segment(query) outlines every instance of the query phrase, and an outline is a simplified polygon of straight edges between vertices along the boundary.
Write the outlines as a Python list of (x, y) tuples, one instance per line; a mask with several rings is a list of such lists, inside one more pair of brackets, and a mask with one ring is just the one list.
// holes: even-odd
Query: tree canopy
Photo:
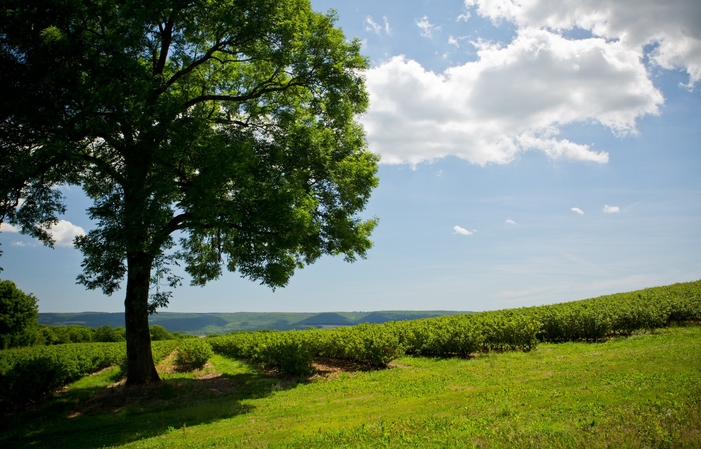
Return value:
[(112, 295), (126, 278), (125, 313), (129, 385), (158, 381), (150, 352), (148, 313), (168, 303), (169, 293), (160, 286), (176, 287), (181, 279), (170, 272), (169, 265), (182, 261), (194, 284), (201, 285), (220, 276), (223, 268), (274, 288), (286, 286), (294, 271), (326, 254), (343, 255), (348, 262), (366, 256), (376, 219), (359, 218), (377, 181), (377, 156), (367, 150), (364, 131), (354, 118), (369, 105), (362, 72), (368, 67), (357, 40), (347, 41), (331, 14), (314, 13), (308, 0), (137, 0), (5, 0), (0, 15), (0, 81), (5, 93), (0, 100), (0, 169), (5, 175), (0, 182), (0, 219), (51, 245), (50, 227), (65, 209), (59, 187), (67, 184), (80, 185), (94, 203), (87, 212), (98, 226), (75, 241), (84, 256), (78, 282)]
[(37, 299), (34, 295), (25, 293), (17, 287), (14, 282), (8, 280), (0, 281), (0, 349), (5, 349), (30, 344), (34, 342), (36, 328), (38, 324), (38, 308)]

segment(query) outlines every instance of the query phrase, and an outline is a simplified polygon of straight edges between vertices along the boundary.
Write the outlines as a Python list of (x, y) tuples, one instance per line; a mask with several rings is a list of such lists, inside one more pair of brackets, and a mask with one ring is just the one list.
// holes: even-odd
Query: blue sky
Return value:
[[(372, 106), (360, 120), (366, 128), (370, 150), (381, 154), (380, 183), (364, 214), (381, 219), (368, 258), (351, 264), (328, 257), (296, 273), (288, 287), (274, 291), (230, 273), (202, 288), (185, 285), (175, 291), (168, 312), (437, 310), (486, 310), (558, 302), (701, 278), (701, 4), (698, 0), (638, 1), (633, 9), (625, 0), (534, 0), (396, 1), (392, 2), (313, 0), (315, 10), (336, 9), (347, 37), (360, 39), (372, 66), (366, 76)], [(82, 259), (70, 242), (75, 233), (92, 227), (83, 210), (90, 205), (77, 187), (64, 189), (69, 210), (55, 231), (56, 249), (45, 248), (3, 225), (1, 277), (38, 296), (41, 312), (122, 311), (123, 289), (110, 298), (74, 284)]]

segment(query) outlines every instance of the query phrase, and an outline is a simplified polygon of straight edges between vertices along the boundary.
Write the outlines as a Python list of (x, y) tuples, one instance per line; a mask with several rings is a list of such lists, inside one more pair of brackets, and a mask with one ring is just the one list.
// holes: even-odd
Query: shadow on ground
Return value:
[(66, 448), (79, 449), (118, 445), (175, 431), (185, 431), (187, 427), (208, 423), (250, 412), (254, 407), (241, 401), (265, 397), (273, 392), (296, 387), (300, 380), (283, 380), (260, 373), (228, 374), (197, 379), (168, 379), (155, 386), (126, 388), (122, 386), (75, 389), (42, 404), (31, 410), (20, 411), (3, 417), (0, 427), (0, 448)]

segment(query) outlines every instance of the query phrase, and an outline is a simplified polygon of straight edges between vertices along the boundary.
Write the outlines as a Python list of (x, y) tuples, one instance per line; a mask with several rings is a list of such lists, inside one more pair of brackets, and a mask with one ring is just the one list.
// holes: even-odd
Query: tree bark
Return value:
[(134, 254), (127, 254), (127, 283), (125, 303), (125, 313), (127, 356), (127, 386), (152, 384), (161, 382), (154, 364), (152, 353), (148, 319), (148, 303), (152, 258), (143, 252)]

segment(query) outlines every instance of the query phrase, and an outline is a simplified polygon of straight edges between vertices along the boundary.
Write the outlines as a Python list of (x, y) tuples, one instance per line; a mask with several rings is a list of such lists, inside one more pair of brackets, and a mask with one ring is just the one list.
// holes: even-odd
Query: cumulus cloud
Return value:
[(451, 35), (448, 40), (448, 44), (456, 46), (458, 49), (459, 47), (459, 43), (457, 39), (456, 39)]
[(497, 22), (506, 20), (514, 23), (521, 28), (531, 27), (561, 31), (577, 28), (591, 31), (593, 35), (619, 41), (621, 45), (642, 55), (644, 45), (655, 46), (650, 58), (652, 62), (666, 69), (681, 68), (689, 74), (689, 86), (701, 79), (701, 3), (697, 0), (637, 0), (633, 6), (629, 0), (532, 0), (526, 1), (504, 0), (464, 0), (466, 8), (476, 7), (476, 13)]
[(69, 247), (73, 245), (73, 241), (76, 236), (85, 235), (85, 231), (82, 227), (74, 225), (70, 222), (65, 220), (60, 220), (57, 224), (51, 227), (49, 231), (55, 241), (55, 246), (64, 247)]
[(379, 35), (383, 32), (388, 35), (392, 34), (391, 33), (391, 29), (388, 22), (387, 18), (383, 16), (384, 26), (379, 24), (373, 20), (372, 16), (367, 16), (365, 20), (365, 30), (369, 32), (373, 32)]
[(510, 219), (508, 219), (504, 221), (506, 222), (504, 223), (512, 225), (517, 225), (517, 224), (514, 220)]
[(603, 209), (603, 212), (606, 213), (616, 213), (620, 212), (620, 208), (617, 206), (613, 206), (605, 205)]
[(522, 29), (510, 44), (501, 46), (482, 41), (474, 42), (479, 59), (438, 73), (427, 71), (418, 62), (399, 55), (367, 72), (367, 85), (371, 98), (371, 105), (366, 115), (361, 118), (367, 132), (371, 150), (381, 154), (383, 163), (418, 163), (452, 155), (477, 164), (508, 163), (523, 151), (538, 150), (555, 159), (607, 163), (609, 156), (606, 151), (593, 151), (588, 144), (574, 142), (558, 137), (560, 126), (577, 122), (598, 123), (621, 135), (635, 132), (636, 119), (647, 114), (657, 114), (663, 97), (650, 80), (638, 53), (631, 51), (618, 42), (598, 38), (570, 40), (546, 30)]
[[(81, 227), (73, 224), (66, 220), (60, 220), (54, 225), (47, 229), (54, 241), (54, 245), (60, 247), (69, 247), (73, 245), (73, 239), (77, 236), (86, 234), (85, 230)], [(0, 227), (0, 231), (18, 233), (20, 229), (4, 222)], [(16, 241), (11, 244), (14, 246), (27, 246), (26, 242)]]
[(441, 29), (441, 27), (430, 23), (427, 16), (423, 16), (421, 19), (416, 21), (417, 26), (422, 29), (421, 35), (428, 38), (432, 38), (433, 32)]
[(468, 236), (473, 234), (474, 233), (460, 226), (457, 226), (457, 225), (453, 227), (454, 231), (454, 235), (455, 234), (465, 235)]
[(577, 207), (574, 207), (570, 210), (580, 215), (583, 215), (584, 213), (581, 209)]

